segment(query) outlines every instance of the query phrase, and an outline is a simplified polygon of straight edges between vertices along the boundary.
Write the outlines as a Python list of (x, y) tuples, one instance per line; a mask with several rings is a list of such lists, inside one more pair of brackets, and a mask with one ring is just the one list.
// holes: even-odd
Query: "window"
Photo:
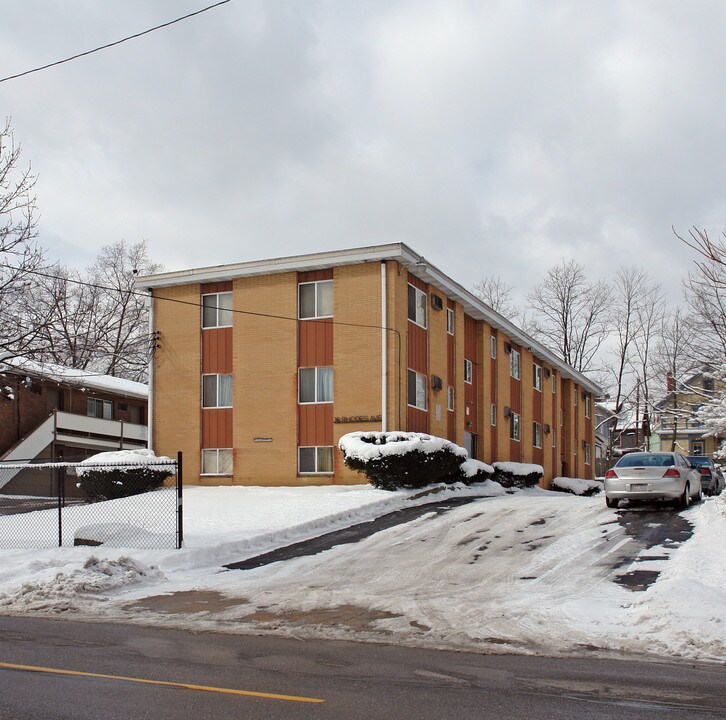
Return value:
[(705, 450), (704, 445), (704, 440), (692, 440), (692, 453), (695, 455), (703, 455)]
[(202, 462), (201, 475), (231, 475), (233, 471), (233, 449), (202, 449)]
[(586, 465), (590, 465), (591, 463), (591, 451), (590, 446), (589, 444), (585, 442), (583, 446), (584, 448), (584, 461)]
[(450, 335), (454, 335), (455, 325), (455, 314), (453, 308), (447, 308), (447, 333)]
[(207, 328), (228, 327), (232, 326), (232, 292), (202, 294), (202, 327)]
[(465, 358), (464, 363), (464, 380), (466, 384), (472, 384), (473, 380), (473, 366), (471, 361)]
[(408, 405), (423, 410), (427, 410), (427, 380), (426, 376), (412, 370), (408, 370)]
[(490, 405), (490, 422), (491, 426), (496, 426), (497, 422), (496, 408), (496, 404), (492, 403)]
[(557, 382), (556, 381), (556, 375), (554, 371), (554, 369), (551, 374), (551, 384), (552, 394), (556, 393)]
[(521, 362), (520, 353), (512, 348), (510, 355), (510, 376), (516, 379), (521, 379)]
[(574, 405), (577, 406), (578, 404), (578, 393), (576, 385), (573, 390), (574, 394)]
[(232, 375), (228, 374), (211, 374), (202, 376), (202, 407), (207, 408), (232, 407)]
[(533, 366), (533, 385), (535, 389), (541, 392), (542, 388), (542, 367), (535, 363)]
[(447, 411), (454, 411), (454, 404), (455, 394), (454, 387), (448, 385), (447, 392)]
[(333, 402), (333, 368), (325, 367), (315, 367), (311, 368), (299, 368), (299, 403), (303, 404), (308, 403), (324, 403)]
[(490, 358), (495, 359), (497, 355), (497, 348), (496, 337), (492, 335), (490, 337)]
[(554, 427), (552, 427), (551, 430), (551, 442), (552, 448), (556, 448), (556, 431)]
[(542, 448), (542, 425), (537, 422), (533, 422), (533, 446), (536, 448)]
[(520, 418), (519, 414), (512, 412), (510, 416), (510, 440), (520, 441)]
[(584, 399), (585, 405), (585, 417), (590, 419), (591, 415), (591, 399), (589, 395), (586, 395)]
[(298, 450), (298, 469), (300, 474), (332, 474), (334, 470), (333, 461), (333, 446), (313, 446), (311, 447), (300, 447)]
[(325, 281), (308, 282), (299, 284), (299, 318), (304, 319), (333, 317), (333, 280), (323, 280)]
[(87, 400), (87, 416), (103, 419), (112, 420), (113, 418), (113, 404), (111, 401), (89, 398)]
[(408, 288), (408, 319), (412, 321), (423, 328), (427, 327), (427, 295), (409, 283)]

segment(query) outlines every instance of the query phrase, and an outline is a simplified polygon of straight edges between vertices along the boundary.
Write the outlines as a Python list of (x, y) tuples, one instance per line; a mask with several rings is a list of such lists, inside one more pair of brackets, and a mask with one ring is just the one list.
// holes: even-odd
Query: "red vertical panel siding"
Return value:
[[(334, 359), (333, 344), (334, 340), (333, 319), (309, 320), (298, 320), (298, 367), (329, 367), (333, 365)], [(333, 446), (333, 402), (323, 404), (298, 404), (298, 446)], [(298, 273), (298, 283), (312, 282), (333, 279), (333, 268)]]
[(427, 331), (414, 323), (409, 321), (408, 326), (408, 368), (416, 371), (422, 374), (427, 374), (428, 369), (427, 356)]
[(409, 406), (407, 408), (407, 428), (409, 432), (415, 432), (428, 433), (428, 412)]
[(317, 270), (313, 271), (301, 272), (298, 273), (298, 282), (300, 283), (324, 280), (332, 280), (334, 276), (332, 267), (329, 269)]
[(232, 448), (232, 408), (226, 408), (218, 409), (216, 408), (206, 408), (202, 410), (202, 448)]
[[(476, 336), (476, 321), (472, 318), (466, 315), (464, 317), (464, 358), (472, 362), (472, 384), (464, 383), (465, 399), (465, 430), (475, 435), (478, 433), (478, 395), (479, 369)], [(463, 361), (462, 363), (462, 373), (463, 371)]]
[(310, 320), (300, 321), (298, 325), (298, 339), (299, 367), (333, 366), (333, 328), (332, 319), (324, 320)]
[(205, 294), (221, 292), (230, 292), (234, 289), (231, 281), (220, 281), (222, 282), (209, 283), (201, 285), (201, 294)]
[(299, 446), (326, 446), (333, 445), (333, 403), (309, 404), (298, 405), (299, 429)]
[(423, 292), (428, 293), (428, 287), (427, 283), (408, 272), (408, 281), (409, 283)]
[(232, 327), (224, 328), (213, 328), (202, 330), (202, 374), (222, 373), (227, 374), (232, 372)]
[(544, 366), (539, 363), (537, 363), (542, 368), (541, 373), (542, 391), (539, 391), (534, 388), (534, 365), (532, 368), (532, 382), (533, 404), (533, 420), (540, 424), (541, 428), (541, 440), (542, 448), (534, 448), (533, 453), (533, 459), (536, 464), (542, 465), (544, 461), (544, 449), (545, 443), (549, 438), (545, 436), (543, 422), (543, 395), (545, 388)]
[[(447, 334), (447, 385), (456, 388), (456, 370), (455, 335)], [(454, 443), (456, 436), (455, 411), (447, 411), (447, 438)], [(454, 310), (455, 304), (453, 300), (447, 297), (447, 309)], [(454, 406), (456, 410), (456, 405), (461, 399), (454, 396)], [(447, 388), (447, 409), (448, 407), (448, 386)], [(455, 334), (457, 330), (455, 326), (454, 330)]]

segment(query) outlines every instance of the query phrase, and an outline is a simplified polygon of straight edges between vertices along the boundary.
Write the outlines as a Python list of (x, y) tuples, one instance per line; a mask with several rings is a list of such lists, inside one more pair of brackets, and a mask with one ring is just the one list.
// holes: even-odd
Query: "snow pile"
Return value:
[(603, 483), (598, 481), (575, 478), (557, 477), (552, 480), (552, 485), (557, 488), (577, 495), (592, 495), (603, 490)]
[(92, 456), (80, 462), (76, 470), (77, 475), (82, 476), (90, 470), (103, 471), (106, 467), (110, 470), (128, 467), (140, 467), (160, 465), (171, 465), (175, 462), (166, 456), (156, 456), (152, 450), (140, 448), (136, 449), (102, 452)]
[(391, 432), (362, 432), (358, 431), (343, 435), (339, 442), (339, 447), (346, 456), (364, 462), (383, 456), (400, 455), (415, 452), (430, 454), (443, 450), (447, 450), (463, 459), (468, 456), (467, 450), (445, 439), (423, 433), (395, 431)]
[(74, 533), (75, 545), (101, 545), (120, 548), (162, 548), (168, 541), (168, 534), (154, 533), (137, 526), (126, 523), (100, 523), (79, 527)]
[(149, 581), (157, 582), (164, 579), (164, 575), (156, 566), (149, 566), (137, 560), (127, 557), (121, 557), (116, 560), (100, 559), (92, 555), (85, 562), (82, 568), (73, 570), (67, 573), (57, 573), (54, 577), (46, 578), (48, 568), (40, 567), (41, 580), (24, 582), (18, 589), (9, 593), (0, 593), (0, 608), (9, 609), (11, 606), (14, 612), (39, 611), (50, 611), (55, 613), (81, 610), (84, 605), (94, 605), (98, 600), (97, 596), (91, 603), (86, 596), (91, 595), (95, 596), (127, 586)]
[(516, 476), (521, 477), (535, 474), (544, 475), (544, 470), (541, 465), (512, 462), (494, 462), (493, 465), (494, 469)]

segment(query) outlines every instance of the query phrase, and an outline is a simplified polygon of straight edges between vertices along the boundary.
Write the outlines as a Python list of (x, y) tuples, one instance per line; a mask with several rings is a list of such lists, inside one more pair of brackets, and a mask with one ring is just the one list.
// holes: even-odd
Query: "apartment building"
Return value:
[(138, 279), (137, 286), (151, 292), (152, 324), (159, 338), (150, 378), (150, 435), (157, 454), (185, 453), (185, 481), (206, 484), (290, 485), (364, 482), (363, 477), (345, 468), (337, 443), (342, 434), (356, 430), (411, 430), (442, 436), (467, 447), (471, 455), (486, 462), (509, 460), (542, 464), (546, 480), (562, 474), (590, 479), (594, 474), (594, 404), (599, 388), (403, 243), (390, 244), (159, 274)]

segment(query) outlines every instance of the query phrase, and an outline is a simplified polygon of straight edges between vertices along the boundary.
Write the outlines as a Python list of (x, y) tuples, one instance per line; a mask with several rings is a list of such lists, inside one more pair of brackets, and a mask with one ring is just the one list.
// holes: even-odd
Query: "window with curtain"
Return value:
[(305, 319), (333, 317), (333, 280), (299, 283), (299, 319)]
[(211, 374), (203, 376), (203, 385), (202, 389), (203, 401), (202, 405), (206, 408), (225, 407), (232, 407), (232, 374)]
[(334, 394), (333, 368), (327, 367), (315, 367), (311, 368), (299, 368), (299, 403), (322, 403), (333, 402)]
[(223, 292), (221, 293), (212, 293), (202, 295), (202, 328), (228, 327), (232, 325), (232, 292)]
[(332, 474), (334, 470), (333, 459), (333, 450), (332, 446), (312, 446), (298, 448), (299, 469), (299, 473), (304, 474)]

